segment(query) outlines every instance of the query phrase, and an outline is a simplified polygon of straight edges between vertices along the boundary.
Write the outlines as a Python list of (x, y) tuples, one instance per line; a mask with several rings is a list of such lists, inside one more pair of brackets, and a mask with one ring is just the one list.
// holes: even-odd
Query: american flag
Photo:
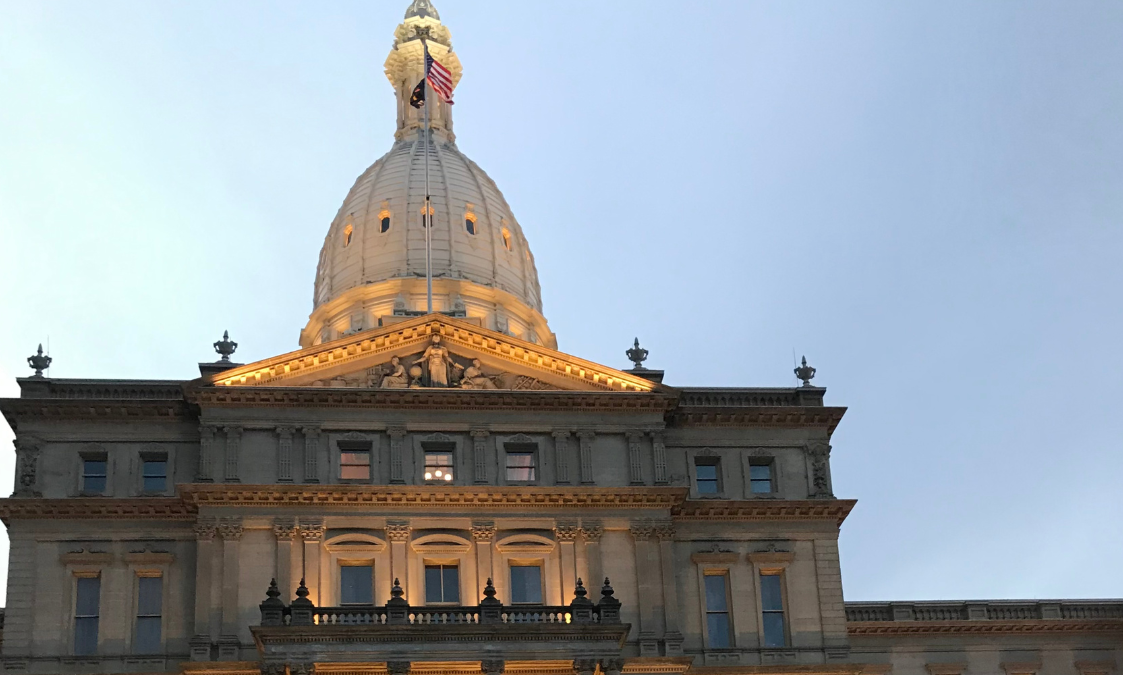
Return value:
[(454, 103), (452, 99), (453, 87), (453, 81), (450, 71), (434, 59), (429, 53), (427, 45), (424, 46), (426, 80), (429, 84), (440, 97), (443, 100), (450, 105)]

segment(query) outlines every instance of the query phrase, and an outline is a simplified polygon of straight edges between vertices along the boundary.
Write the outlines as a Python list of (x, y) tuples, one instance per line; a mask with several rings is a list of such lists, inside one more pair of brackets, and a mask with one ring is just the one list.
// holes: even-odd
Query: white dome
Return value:
[(315, 283), (313, 312), (299, 342), (305, 347), (423, 313), (427, 309), (424, 217), (426, 157), (433, 224), (432, 239), (433, 309), (478, 322), (482, 326), (554, 348), (557, 344), (541, 311), (541, 293), (533, 257), (521, 228), (492, 178), (458, 150), (452, 130), (451, 108), (429, 90), (430, 141), (426, 144), (421, 112), (408, 105), (409, 97), (422, 75), (422, 47), (416, 29), (429, 30), (429, 53), (452, 72), (455, 83), (463, 71), (450, 45), (448, 29), (441, 25), (431, 4), (428, 12), (410, 12), (396, 31), (396, 40), (385, 70), (398, 95), (398, 126), (393, 147), (358, 178), (331, 225), (320, 254)]

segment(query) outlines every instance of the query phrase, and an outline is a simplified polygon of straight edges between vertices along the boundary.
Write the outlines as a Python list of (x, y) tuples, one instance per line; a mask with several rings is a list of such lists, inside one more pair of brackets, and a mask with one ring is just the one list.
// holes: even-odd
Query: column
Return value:
[(661, 614), (657, 599), (661, 596), (661, 570), (657, 561), (658, 550), (652, 539), (654, 529), (650, 521), (632, 521), (630, 529), (634, 542), (634, 550), (638, 592), (639, 616), (639, 638), (640, 656), (658, 656), (658, 647), (657, 616)]
[(553, 431), (555, 460), (556, 482), (560, 484), (570, 483), (569, 472), (569, 444), (570, 432), (563, 430)]
[(492, 545), (495, 537), (496, 529), (494, 521), (473, 521), (471, 525), (471, 532), (475, 545), (477, 560), (477, 580), (476, 599), (474, 603), (468, 599), (462, 600), (463, 604), (468, 605), (476, 604), (483, 599), (483, 591), (489, 578), (492, 574)]
[(292, 482), (292, 449), (294, 428), (287, 426), (277, 427), (276, 432), (278, 436), (278, 457), (277, 461), (279, 482)]
[(554, 531), (560, 550), (562, 604), (566, 604), (573, 599), (573, 592), (576, 586), (577, 573), (575, 553), (575, 542), (580, 531), (576, 523), (559, 523), (555, 525)]
[(219, 642), (219, 661), (240, 661), (239, 615), (239, 582), (240, 542), (243, 532), (242, 519), (236, 518), (223, 518), (218, 522), (217, 530), (222, 539), (222, 563), (221, 632)]
[(196, 476), (196, 480), (200, 482), (209, 482), (213, 480), (212, 467), (215, 445), (215, 437), (216, 427), (208, 425), (202, 425), (200, 428), (200, 446), (197, 471)]
[(239, 482), (239, 460), (242, 428), (238, 426), (226, 426), (224, 430), (226, 437), (225, 468), (225, 482)]
[(659, 431), (650, 432), (652, 441), (654, 468), (654, 481), (656, 485), (669, 483), (666, 452), (663, 432)]
[(409, 597), (408, 552), (408, 548), (411, 532), (409, 522), (405, 520), (387, 520), (386, 529), (386, 536), (391, 545), (391, 581), (396, 578), (406, 594), (405, 599), (414, 604), (421, 604), (420, 599)]
[(302, 577), (309, 592), (308, 598), (317, 606), (323, 606), (323, 595), (321, 585), (321, 545), (324, 535), (325, 527), (321, 519), (308, 519), (300, 518), (299, 523), (299, 532), (303, 545)]
[(196, 542), (196, 570), (194, 620), (194, 634), (190, 642), (191, 661), (211, 661), (212, 628), (211, 623), (214, 569), (214, 559), (216, 551), (214, 540), (217, 530), (216, 519), (207, 517), (200, 517), (194, 527)]
[(406, 429), (403, 427), (392, 427), (387, 430), (390, 437), (390, 483), (404, 483), (403, 460), (403, 441), (406, 435)]
[(677, 589), (675, 574), (674, 543), (675, 531), (673, 521), (662, 521), (654, 523), (654, 533), (659, 539), (659, 550), (663, 596), (664, 636), (665, 656), (683, 656), (682, 646), (683, 637), (679, 627)]
[(629, 484), (644, 484), (642, 470), (641, 447), (641, 440), (643, 437), (643, 433), (638, 431), (628, 431), (626, 435), (628, 450)]
[(304, 438), (304, 474), (303, 479), (305, 483), (319, 483), (319, 478), (318, 463), (319, 455), (321, 431), (319, 427), (311, 426), (301, 428)]
[(281, 599), (285, 604), (289, 604), (295, 596), (295, 590), (300, 579), (293, 574), (295, 552), (293, 542), (300, 534), (294, 518), (288, 517), (275, 518), (273, 529), (276, 539), (275, 579), (282, 594)]
[(473, 440), (473, 481), (478, 484), (484, 483), (488, 483), (487, 466), (487, 439), (490, 435), (489, 431), (480, 429), (475, 429), (470, 432)]
[(592, 446), (595, 436), (595, 432), (588, 430), (578, 432), (580, 452), (580, 479), (582, 484), (592, 484), (596, 482), (593, 473)]
[(590, 598), (595, 602), (604, 579), (600, 548), (600, 541), (603, 534), (603, 527), (599, 521), (587, 521), (583, 520), (580, 527), (584, 544), (583, 548), (586, 560), (588, 578), (585, 579), (586, 588), (590, 590)]

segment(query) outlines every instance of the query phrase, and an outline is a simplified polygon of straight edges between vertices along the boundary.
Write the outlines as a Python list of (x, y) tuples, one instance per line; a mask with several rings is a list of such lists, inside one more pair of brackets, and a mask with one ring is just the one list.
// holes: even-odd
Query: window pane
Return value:
[(724, 575), (705, 575), (706, 610), (711, 612), (727, 610), (726, 578)]
[(96, 577), (81, 577), (76, 580), (76, 608), (75, 615), (81, 617), (95, 617), (99, 615), (100, 578)]
[(783, 616), (782, 612), (766, 612), (763, 613), (763, 624), (766, 647), (784, 647), (786, 642), (785, 638)]
[(165, 477), (167, 462), (163, 460), (147, 460), (143, 462), (143, 477)]
[(510, 569), (511, 575), (512, 603), (542, 604), (541, 571), (538, 566), (517, 566), (513, 565)]
[(696, 466), (696, 475), (699, 481), (716, 481), (717, 477), (717, 465), (709, 464), (700, 464)]
[(459, 603), (459, 589), (458, 566), (447, 565), (449, 566), (443, 566), (442, 572), (443, 576), (443, 602), (448, 602)]
[(384, 217), (381, 221), (380, 227), (382, 233), (387, 232), (390, 228), (390, 217)]
[(369, 466), (342, 466), (341, 471), (340, 478), (346, 480), (369, 480), (370, 476), (370, 470)]
[(105, 491), (106, 487), (106, 476), (85, 476), (83, 483), (83, 491), (93, 493), (101, 493)]
[(370, 470), (370, 455), (369, 451), (362, 451), (348, 450), (340, 452), (340, 478), (346, 480), (369, 480), (371, 475)]
[(441, 589), (441, 583), (442, 579), (440, 566), (425, 566), (425, 590), (427, 603), (436, 603), (443, 602), (443, 595)]
[(138, 617), (136, 627), (136, 638), (134, 649), (137, 653), (155, 653), (160, 651), (161, 631), (161, 617)]
[(750, 465), (750, 478), (751, 492), (756, 493), (768, 493), (773, 491), (772, 484), (772, 467), (769, 465)]
[(341, 464), (346, 465), (370, 465), (369, 452), (363, 451), (345, 451), (341, 453)]
[(107, 476), (107, 460), (85, 460), (84, 465), (83, 472), (85, 476)]
[(717, 480), (697, 480), (697, 489), (700, 494), (717, 494), (718, 492)]
[(780, 575), (774, 574), (762, 574), (760, 578), (761, 584), (761, 589), (762, 609), (766, 611), (771, 610), (783, 611), (781, 584), (781, 579)]
[(166, 479), (162, 476), (155, 477), (145, 476), (143, 479), (143, 491), (148, 492), (162, 492), (166, 490)]
[(729, 617), (727, 613), (709, 613), (707, 616), (707, 623), (709, 643), (709, 647), (715, 649), (730, 648), (730, 628)]
[(74, 650), (76, 655), (84, 655), (95, 654), (97, 650), (98, 630), (98, 618), (95, 617), (75, 618), (75, 639)]
[(162, 577), (141, 577), (138, 581), (138, 608), (137, 612), (138, 616), (160, 616), (162, 613)]
[(373, 570), (372, 566), (344, 566), (340, 568), (340, 592), (341, 604), (373, 604)]
[(519, 482), (535, 481), (534, 453), (530, 452), (508, 452), (506, 461), (507, 473), (507, 480)]

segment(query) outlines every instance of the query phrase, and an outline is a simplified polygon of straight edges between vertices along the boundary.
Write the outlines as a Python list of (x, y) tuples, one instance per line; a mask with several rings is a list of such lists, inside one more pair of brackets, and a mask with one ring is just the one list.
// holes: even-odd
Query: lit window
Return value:
[(510, 569), (511, 587), (511, 599), (513, 604), (542, 604), (542, 591), (541, 568), (536, 565), (511, 565)]
[(384, 210), (378, 215), (380, 223), (379, 228), (380, 233), (385, 233), (389, 231), (391, 226), (391, 217), (389, 211)]
[(753, 494), (767, 494), (774, 491), (772, 468), (771, 464), (762, 463), (760, 464), (753, 464), (749, 466), (750, 476), (750, 489)]
[(476, 217), (472, 214), (467, 214), (465, 217), (465, 228), (468, 234), (473, 235), (477, 234), (476, 227)]
[(153, 493), (159, 493), (164, 492), (167, 488), (167, 462), (166, 457), (152, 457), (142, 459), (142, 476), (143, 484), (142, 488), (144, 492)]
[(340, 569), (340, 604), (345, 605), (354, 604), (373, 605), (373, 566), (368, 564), (357, 564), (355, 565), (343, 565)]
[(162, 577), (158, 576), (138, 578), (137, 614), (136, 618), (134, 652), (148, 654), (161, 652), (162, 605)]
[(426, 603), (433, 604), (443, 603), (455, 604), (460, 602), (458, 569), (457, 565), (425, 565), (425, 591)]
[(707, 574), (704, 578), (707, 628), (708, 647), (712, 649), (725, 649), (731, 647), (731, 630), (727, 584), (727, 578), (725, 574)]
[(720, 465), (718, 461), (710, 458), (698, 458), (695, 463), (696, 481), (696, 487), (698, 494), (715, 495), (720, 493), (720, 488), (719, 473)]
[[(428, 225), (426, 217), (426, 210), (424, 206), (420, 210), (422, 227), (427, 227)], [(428, 221), (431, 222), (433, 218), (435, 211), (431, 205), (428, 210)]]
[(345, 248), (351, 243), (353, 234), (353, 227), (349, 222), (344, 229), (344, 239), (343, 244)]
[(82, 464), (82, 492), (92, 494), (103, 494), (107, 486), (107, 459), (103, 457), (95, 457), (93, 458), (84, 458)]
[(507, 227), (503, 227), (501, 233), (504, 247), (508, 251), (512, 251), (512, 245), (511, 236), (510, 232)]
[(783, 605), (781, 575), (777, 572), (762, 572), (760, 576), (762, 617), (765, 647), (786, 647), (786, 639), (784, 621), (784, 609)]
[(506, 479), (510, 482), (532, 482), (536, 480), (535, 452), (529, 449), (514, 449), (506, 451)]
[(340, 480), (371, 480), (371, 458), (369, 448), (360, 448), (340, 447)]
[(97, 653), (98, 637), (98, 629), (100, 609), (100, 577), (78, 577), (76, 581), (74, 652), (77, 655), (90, 655)]
[(453, 456), (452, 452), (444, 451), (425, 451), (425, 461), (424, 480), (430, 482), (451, 482), (453, 479)]

